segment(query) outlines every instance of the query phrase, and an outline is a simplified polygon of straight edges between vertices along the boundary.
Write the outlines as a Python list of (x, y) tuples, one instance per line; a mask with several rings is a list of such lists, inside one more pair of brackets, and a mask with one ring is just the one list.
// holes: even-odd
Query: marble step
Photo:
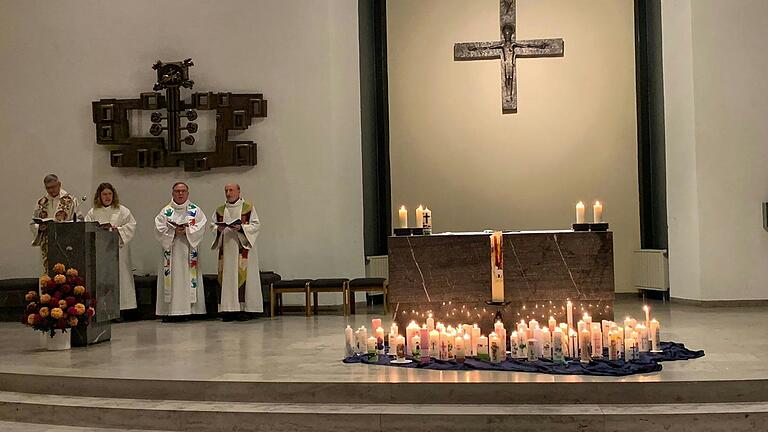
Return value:
[(80, 426), (64, 426), (57, 424), (42, 424), (18, 422), (14, 422), (0, 421), (0, 431), (7, 432), (171, 432), (173, 431), (129, 429), (119, 428), (84, 427)]
[[(490, 404), (505, 402), (539, 404), (546, 400), (548, 404), (685, 403), (768, 402), (768, 379), (704, 381), (656, 381), (651, 377), (645, 381), (625, 381), (620, 378), (606, 378), (600, 381), (581, 382), (577, 376), (571, 381), (555, 381), (549, 376), (543, 376), (539, 382), (473, 382), (472, 374), (467, 374), (468, 382), (447, 381), (443, 382), (351, 382), (243, 381), (234, 379), (209, 381), (141, 379), (136, 378), (57, 376), (56, 380), (60, 385), (57, 391), (62, 394), (94, 397), (162, 400), (182, 398), (186, 400), (230, 402), (367, 404), (404, 404), (428, 401), (437, 404), (465, 403)], [(51, 376), (32, 374), (0, 373), (0, 391), (46, 394), (50, 392)]]
[(68, 426), (178, 431), (357, 431), (390, 431), (412, 429), (450, 431), (574, 431), (589, 432), (666, 430), (703, 432), (726, 430), (735, 432), (748, 431), (764, 431), (768, 420), (768, 403), (650, 404), (425, 404), (344, 404), (213, 402), (104, 398), (0, 392), (0, 420), (7, 422), (23, 422)]

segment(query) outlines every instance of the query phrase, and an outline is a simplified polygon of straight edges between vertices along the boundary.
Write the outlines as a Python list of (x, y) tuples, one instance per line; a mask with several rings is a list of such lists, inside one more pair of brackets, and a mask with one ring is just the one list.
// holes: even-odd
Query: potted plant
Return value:
[(28, 303), (23, 319), (23, 323), (50, 336), (47, 340), (47, 349), (52, 350), (65, 350), (71, 348), (70, 335), (67, 330), (87, 326), (95, 313), (93, 300), (77, 270), (73, 268), (67, 269), (62, 263), (57, 263), (53, 268), (53, 276), (44, 275), (40, 279), (40, 292), (29, 291), (25, 298)]

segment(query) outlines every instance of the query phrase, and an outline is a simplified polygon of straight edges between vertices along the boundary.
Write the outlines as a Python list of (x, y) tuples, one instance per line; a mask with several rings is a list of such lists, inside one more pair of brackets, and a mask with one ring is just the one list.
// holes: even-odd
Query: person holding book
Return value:
[(120, 310), (128, 310), (137, 308), (136, 294), (132, 269), (129, 244), (135, 233), (136, 222), (130, 210), (121, 204), (116, 189), (109, 183), (101, 183), (96, 190), (93, 201), (93, 206), (85, 216), (85, 221), (92, 222), (98, 222), (102, 229), (118, 232), (119, 240), (119, 276)]
[(155, 217), (155, 236), (162, 246), (162, 258), (158, 278), (156, 314), (163, 317), (164, 322), (185, 320), (192, 315), (204, 315), (206, 311), (204, 289), (198, 269), (198, 247), (205, 233), (207, 219), (203, 211), (195, 204), (189, 200), (189, 186), (183, 182), (176, 182), (172, 188), (172, 199)]
[(35, 208), (30, 226), (34, 239), (32, 245), (40, 248), (42, 263), (42, 274), (48, 274), (48, 238), (47, 231), (49, 223), (65, 222), (72, 221), (75, 216), (77, 206), (76, 200), (62, 188), (58, 177), (54, 174), (47, 174), (43, 180), (46, 191), (46, 195), (39, 199)]
[(263, 312), (263, 300), (259, 270), (258, 253), (256, 242), (260, 228), (260, 221), (252, 204), (242, 199), (239, 184), (227, 184), (224, 188), (226, 203), (216, 209), (215, 219), (210, 228), (217, 233), (211, 249), (218, 252), (218, 277), (221, 288), (219, 311), (225, 321), (247, 318), (249, 314)]

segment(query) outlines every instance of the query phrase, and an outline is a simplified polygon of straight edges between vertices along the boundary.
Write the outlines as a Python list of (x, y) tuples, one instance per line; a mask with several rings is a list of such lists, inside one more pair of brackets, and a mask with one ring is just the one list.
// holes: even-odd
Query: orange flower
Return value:
[(68, 322), (71, 327), (76, 327), (78, 324), (78, 318), (73, 316), (71, 316), (70, 318), (69, 316)]
[(49, 314), (49, 308), (47, 307), (41, 307), (39, 311), (39, 313), (42, 317), (46, 318)]
[(35, 314), (29, 314), (27, 318), (27, 322), (30, 326), (35, 324)]
[(58, 263), (54, 265), (53, 270), (57, 275), (61, 275), (65, 273), (66, 267), (63, 265), (65, 264)]
[(39, 278), (39, 286), (41, 287), (45, 287), (51, 280), (51, 279), (48, 275), (44, 275)]
[(55, 319), (58, 319), (62, 318), (64, 314), (61, 308), (53, 308), (50, 312), (51, 317)]
[(86, 310), (85, 306), (81, 303), (77, 303), (74, 307), (75, 307), (77, 316), (78, 315), (82, 315)]
[(33, 291), (29, 291), (25, 296), (25, 300), (28, 302), (31, 302), (37, 299), (37, 293)]
[(74, 277), (78, 276), (78, 272), (77, 270), (73, 268), (70, 268), (66, 270), (66, 275), (69, 276)]
[(44, 304), (48, 304), (50, 302), (51, 298), (52, 297), (48, 294), (43, 294), (40, 299), (40, 303)]
[(53, 279), (55, 283), (60, 284), (62, 284), (66, 282), (66, 276), (65, 276), (62, 274), (56, 274)]
[(67, 308), (67, 304), (66, 300), (60, 300), (58, 304), (59, 304), (59, 307), (63, 309)]
[(85, 291), (85, 287), (80, 285), (74, 287), (74, 294), (77, 295), (82, 295)]

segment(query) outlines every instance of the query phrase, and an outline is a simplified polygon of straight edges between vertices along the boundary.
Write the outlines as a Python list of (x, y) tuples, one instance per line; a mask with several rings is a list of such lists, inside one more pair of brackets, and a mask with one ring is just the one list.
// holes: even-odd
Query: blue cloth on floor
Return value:
[(662, 353), (640, 353), (640, 360), (628, 362), (622, 360), (593, 359), (587, 364), (581, 363), (579, 359), (567, 358), (566, 364), (558, 365), (549, 360), (543, 358), (533, 362), (508, 358), (501, 363), (495, 364), (473, 358), (467, 358), (463, 364), (452, 361), (446, 361), (431, 359), (429, 363), (423, 364), (417, 361), (406, 364), (394, 364), (388, 355), (379, 355), (377, 360), (372, 360), (373, 355), (365, 354), (351, 356), (344, 359), (343, 363), (360, 363), (364, 364), (435, 370), (493, 370), (519, 372), (532, 372), (550, 374), (615, 376), (623, 376), (660, 371), (662, 367), (660, 362), (694, 359), (705, 356), (703, 350), (693, 351), (686, 348), (682, 343), (668, 342), (661, 342)]

